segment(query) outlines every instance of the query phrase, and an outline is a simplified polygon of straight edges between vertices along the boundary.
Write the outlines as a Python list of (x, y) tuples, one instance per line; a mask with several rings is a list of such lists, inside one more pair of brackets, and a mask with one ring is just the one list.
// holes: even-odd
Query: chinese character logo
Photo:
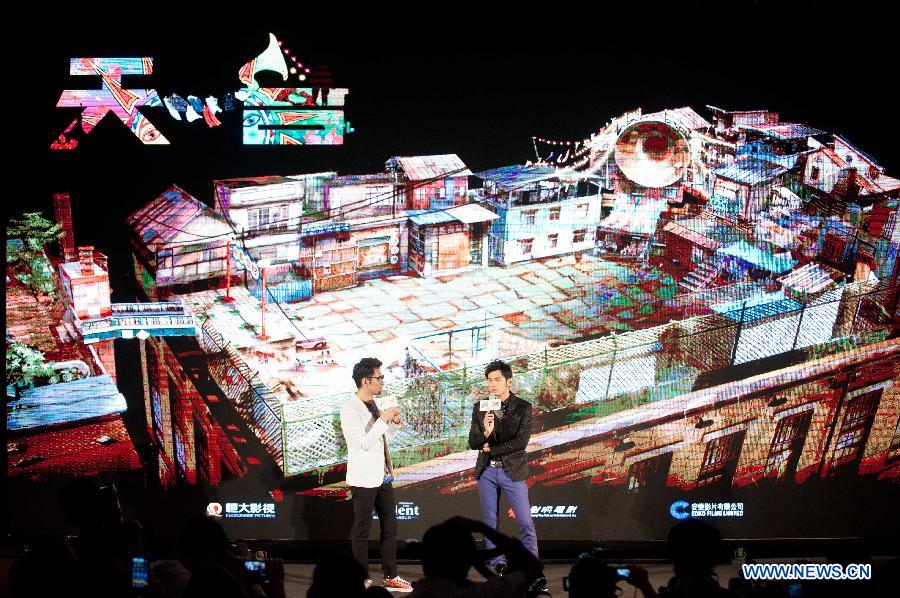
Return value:
[(208, 516), (217, 517), (222, 517), (223, 508), (220, 503), (209, 503), (206, 510)]
[[(241, 88), (223, 94), (221, 99), (211, 95), (203, 99), (195, 95), (182, 96), (174, 93), (161, 99), (156, 89), (131, 89), (121, 80), (124, 75), (153, 75), (153, 59), (149, 57), (84, 57), (70, 58), (70, 76), (100, 76), (100, 89), (70, 89), (63, 91), (56, 105), (60, 108), (81, 108), (81, 113), (50, 143), (53, 150), (75, 150), (81, 137), (90, 133), (103, 118), (112, 113), (145, 145), (168, 145), (169, 141), (139, 108), (163, 108), (172, 119), (191, 126), (217, 127), (222, 124), (216, 114), (242, 111), (242, 137), (244, 145), (341, 145), (345, 135), (354, 130), (344, 118), (344, 103), (349, 90), (335, 87), (327, 67), (312, 68), (303, 64), (271, 32), (267, 49), (242, 66), (237, 73)], [(261, 71), (276, 72), (286, 84), (292, 75), (300, 87), (263, 88), (255, 79)], [(286, 55), (293, 64), (289, 68)]]

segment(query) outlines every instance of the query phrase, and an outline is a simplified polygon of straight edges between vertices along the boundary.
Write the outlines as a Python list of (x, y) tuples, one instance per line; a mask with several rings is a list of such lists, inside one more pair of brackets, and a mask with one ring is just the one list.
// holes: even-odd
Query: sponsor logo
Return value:
[(569, 518), (573, 519), (577, 517), (577, 512), (578, 506), (572, 505), (533, 505), (531, 508), (531, 514), (532, 518)]
[[(399, 501), (395, 507), (395, 512), (397, 520), (408, 521), (418, 519), (420, 515), (420, 508), (416, 503), (409, 501)], [(377, 512), (373, 510), (372, 517), (373, 520), (378, 518)]]
[(740, 502), (735, 503), (729, 502), (714, 502), (716, 503), (705, 502), (689, 503), (683, 500), (675, 501), (670, 507), (669, 511), (672, 517), (679, 520), (691, 517), (742, 517), (744, 514), (744, 503)]
[(260, 503), (256, 502), (250, 503), (244, 503), (230, 502), (225, 504), (224, 515), (225, 518), (276, 518), (276, 507), (275, 503)]

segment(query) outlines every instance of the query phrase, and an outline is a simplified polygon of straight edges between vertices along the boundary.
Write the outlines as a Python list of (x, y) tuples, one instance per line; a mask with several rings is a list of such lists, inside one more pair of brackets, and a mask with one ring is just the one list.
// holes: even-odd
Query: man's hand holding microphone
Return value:
[[(493, 433), (495, 424), (495, 416), (492, 410), (485, 413), (484, 420), (484, 435), (486, 439)], [(482, 452), (490, 452), (490, 445), (486, 441), (482, 448)]]
[(386, 422), (393, 422), (395, 425), (402, 426), (400, 415), (399, 407), (390, 407), (383, 410), (380, 414), (380, 418)]

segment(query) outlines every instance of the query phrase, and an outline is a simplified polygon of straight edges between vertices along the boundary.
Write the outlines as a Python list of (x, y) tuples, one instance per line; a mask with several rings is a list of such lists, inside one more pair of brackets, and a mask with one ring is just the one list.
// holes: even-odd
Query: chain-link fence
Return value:
[[(749, 299), (717, 307), (715, 314), (674, 322), (662, 326), (565, 345), (504, 359), (513, 366), (516, 393), (531, 400), (541, 413), (566, 409), (566, 421), (602, 416), (650, 402), (673, 398), (690, 391), (701, 374), (785, 353), (802, 351), (804, 360), (882, 340), (891, 328), (890, 310), (898, 290), (884, 283), (876, 285), (856, 283), (837, 287), (803, 303), (782, 296), (765, 301)], [(483, 371), (489, 360), (470, 362), (460, 368), (421, 375), (385, 384), (383, 393), (397, 396), (408, 425), (391, 442), (395, 463), (406, 464), (432, 459), (465, 448), (473, 401), (486, 395)], [(339, 407), (353, 395), (349, 392), (287, 403), (282, 407), (285, 475), (293, 475), (339, 463), (347, 457), (339, 422)]]
[(283, 447), (282, 418), (280, 414), (280, 402), (274, 394), (262, 381), (257, 373), (250, 369), (238, 353), (213, 326), (207, 319), (199, 329), (198, 342), (208, 355), (208, 365), (211, 376), (218, 384), (227, 398), (261, 441), (279, 465), (283, 465)]

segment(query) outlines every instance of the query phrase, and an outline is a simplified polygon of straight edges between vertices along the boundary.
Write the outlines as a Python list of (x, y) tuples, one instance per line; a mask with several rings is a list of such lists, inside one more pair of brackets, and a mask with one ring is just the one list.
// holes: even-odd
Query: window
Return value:
[(248, 211), (248, 230), (255, 231), (267, 230), (277, 228), (284, 228), (288, 226), (288, 206), (276, 206), (253, 209)]
[(782, 418), (778, 423), (770, 447), (765, 470), (764, 477), (780, 478), (793, 474), (807, 433), (812, 411), (807, 411)]
[(535, 225), (536, 219), (537, 210), (526, 210), (522, 212), (523, 216), (523, 224), (526, 226), (531, 226)]
[(558, 244), (558, 234), (551, 234), (549, 235), (548, 236), (548, 248), (552, 249), (557, 248)]
[(575, 244), (584, 242), (586, 237), (586, 229), (578, 229), (573, 232), (573, 242)]
[(878, 390), (854, 398), (848, 401), (843, 421), (838, 435), (834, 454), (832, 458), (832, 467), (855, 462), (859, 456), (868, 436), (874, 414), (882, 391)]
[(576, 207), (577, 211), (576, 215), (578, 219), (588, 218), (589, 207), (589, 203), (579, 203)]
[(697, 487), (710, 485), (720, 481), (729, 480), (733, 476), (745, 435), (744, 430), (710, 440), (707, 444), (697, 482)]
[(373, 206), (377, 203), (379, 199), (384, 199), (384, 196), (377, 187), (367, 187), (365, 190), (365, 204), (369, 206)]
[(262, 230), (268, 225), (269, 219), (269, 207), (261, 208), (249, 210), (248, 217), (248, 228), (251, 230)]
[(665, 486), (666, 478), (671, 465), (672, 457), (672, 453), (666, 453), (642, 460), (631, 464), (628, 471), (627, 482), (627, 489), (631, 492), (636, 492), (644, 488), (660, 488)]
[(818, 165), (814, 165), (811, 167), (810, 174), (810, 180), (813, 181), (817, 181), (819, 178), (820, 171), (820, 167)]
[(550, 208), (549, 215), (549, 221), (556, 221), (560, 220), (561, 208), (559, 207)]
[(532, 252), (533, 242), (533, 238), (526, 239), (519, 239), (520, 249), (521, 254), (529, 254)]

